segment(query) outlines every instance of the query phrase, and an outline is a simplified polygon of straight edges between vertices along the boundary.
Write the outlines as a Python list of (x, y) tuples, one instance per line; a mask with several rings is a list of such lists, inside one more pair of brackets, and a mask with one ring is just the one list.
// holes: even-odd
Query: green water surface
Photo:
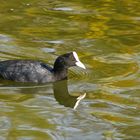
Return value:
[[(24, 84), (1, 80), (0, 83), (0, 140), (140, 140), (140, 0), (72, 0), (68, 1), (64, 0), (0, 0), (0, 60), (23, 59), (27, 59), (40, 60), (52, 65), (58, 55), (72, 51), (77, 52), (81, 61), (85, 64), (87, 69), (83, 70), (76, 67), (69, 70), (69, 77), (68, 81), (63, 81), (56, 84), (34, 85), (36, 84)], [(80, 103), (76, 110), (73, 109), (77, 96), (86, 93), (86, 97)]]

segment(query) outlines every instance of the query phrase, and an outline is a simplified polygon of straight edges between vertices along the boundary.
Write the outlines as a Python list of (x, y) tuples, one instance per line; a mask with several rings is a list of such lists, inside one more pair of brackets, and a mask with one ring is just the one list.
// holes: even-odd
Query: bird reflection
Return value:
[(66, 107), (70, 107), (76, 109), (79, 104), (80, 100), (81, 101), (84, 97), (85, 99), (86, 93), (82, 95), (78, 96), (71, 96), (68, 91), (68, 89), (67, 80), (62, 80), (64, 81), (59, 81), (54, 83), (53, 86), (54, 95), (55, 99), (60, 103), (58, 104), (64, 105)]
[[(48, 87), (52, 88), (49, 86), (45, 86), (40, 87), (39, 85), (35, 85), (30, 83), (26, 83), (26, 84), (14, 82), (7, 81), (3, 81), (1, 85), (0, 84), (0, 88), (6, 88), (8, 93), (10, 92), (11, 93), (15, 93), (15, 94), (14, 98), (12, 94), (11, 94), (10, 98), (11, 100), (11, 98), (16, 101), (19, 102), (27, 100), (34, 98), (34, 94), (40, 94), (47, 95), (46, 91), (48, 90)], [(64, 105), (66, 107), (70, 107), (74, 109), (76, 109), (79, 104), (79, 103), (86, 95), (86, 93), (83, 94), (79, 96), (73, 96), (69, 94), (67, 80), (63, 80), (61, 81), (60, 81), (53, 83), (53, 90), (54, 96), (56, 100), (60, 105)], [(4, 94), (3, 96), (9, 97), (9, 94), (7, 95)], [(8, 89), (12, 89), (13, 86), (13, 91), (11, 90), (9, 91)], [(17, 93), (18, 93), (19, 95), (17, 99), (17, 97)], [(19, 93), (23, 93), (21, 94), (19, 94)], [(2, 97), (2, 94), (1, 95)]]

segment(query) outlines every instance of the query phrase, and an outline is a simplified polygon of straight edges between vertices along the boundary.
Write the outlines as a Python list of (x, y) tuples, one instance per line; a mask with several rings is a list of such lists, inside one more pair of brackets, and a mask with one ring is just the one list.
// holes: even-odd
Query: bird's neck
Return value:
[(57, 81), (67, 79), (67, 75), (68, 71), (67, 69), (63, 69), (55, 70), (54, 68), (54, 74), (55, 78)]
[(54, 68), (53, 69), (54, 75), (56, 80), (60, 80), (67, 79), (67, 76), (68, 70), (65, 66), (65, 65), (62, 64), (57, 62), (57, 63), (54, 64)]

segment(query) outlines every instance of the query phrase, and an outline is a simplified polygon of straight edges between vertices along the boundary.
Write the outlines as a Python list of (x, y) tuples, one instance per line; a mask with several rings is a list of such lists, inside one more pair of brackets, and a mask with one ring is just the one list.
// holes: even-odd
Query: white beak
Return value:
[(81, 62), (79, 61), (78, 61), (74, 64), (77, 64), (75, 65), (81, 68), (86, 69), (85, 65)]
[(85, 65), (80, 61), (76, 52), (74, 50), (73, 55), (74, 57), (77, 62), (75, 63), (77, 67), (78, 66), (81, 68), (86, 69)]

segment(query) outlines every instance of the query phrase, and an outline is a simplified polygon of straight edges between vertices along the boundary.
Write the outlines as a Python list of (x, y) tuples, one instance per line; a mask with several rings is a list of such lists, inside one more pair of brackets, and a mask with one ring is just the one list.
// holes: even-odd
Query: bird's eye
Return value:
[(65, 64), (64, 58), (62, 58), (61, 60), (60, 58), (60, 63), (63, 64)]
[(71, 55), (70, 54), (69, 59), (74, 62), (75, 60), (73, 56)]

